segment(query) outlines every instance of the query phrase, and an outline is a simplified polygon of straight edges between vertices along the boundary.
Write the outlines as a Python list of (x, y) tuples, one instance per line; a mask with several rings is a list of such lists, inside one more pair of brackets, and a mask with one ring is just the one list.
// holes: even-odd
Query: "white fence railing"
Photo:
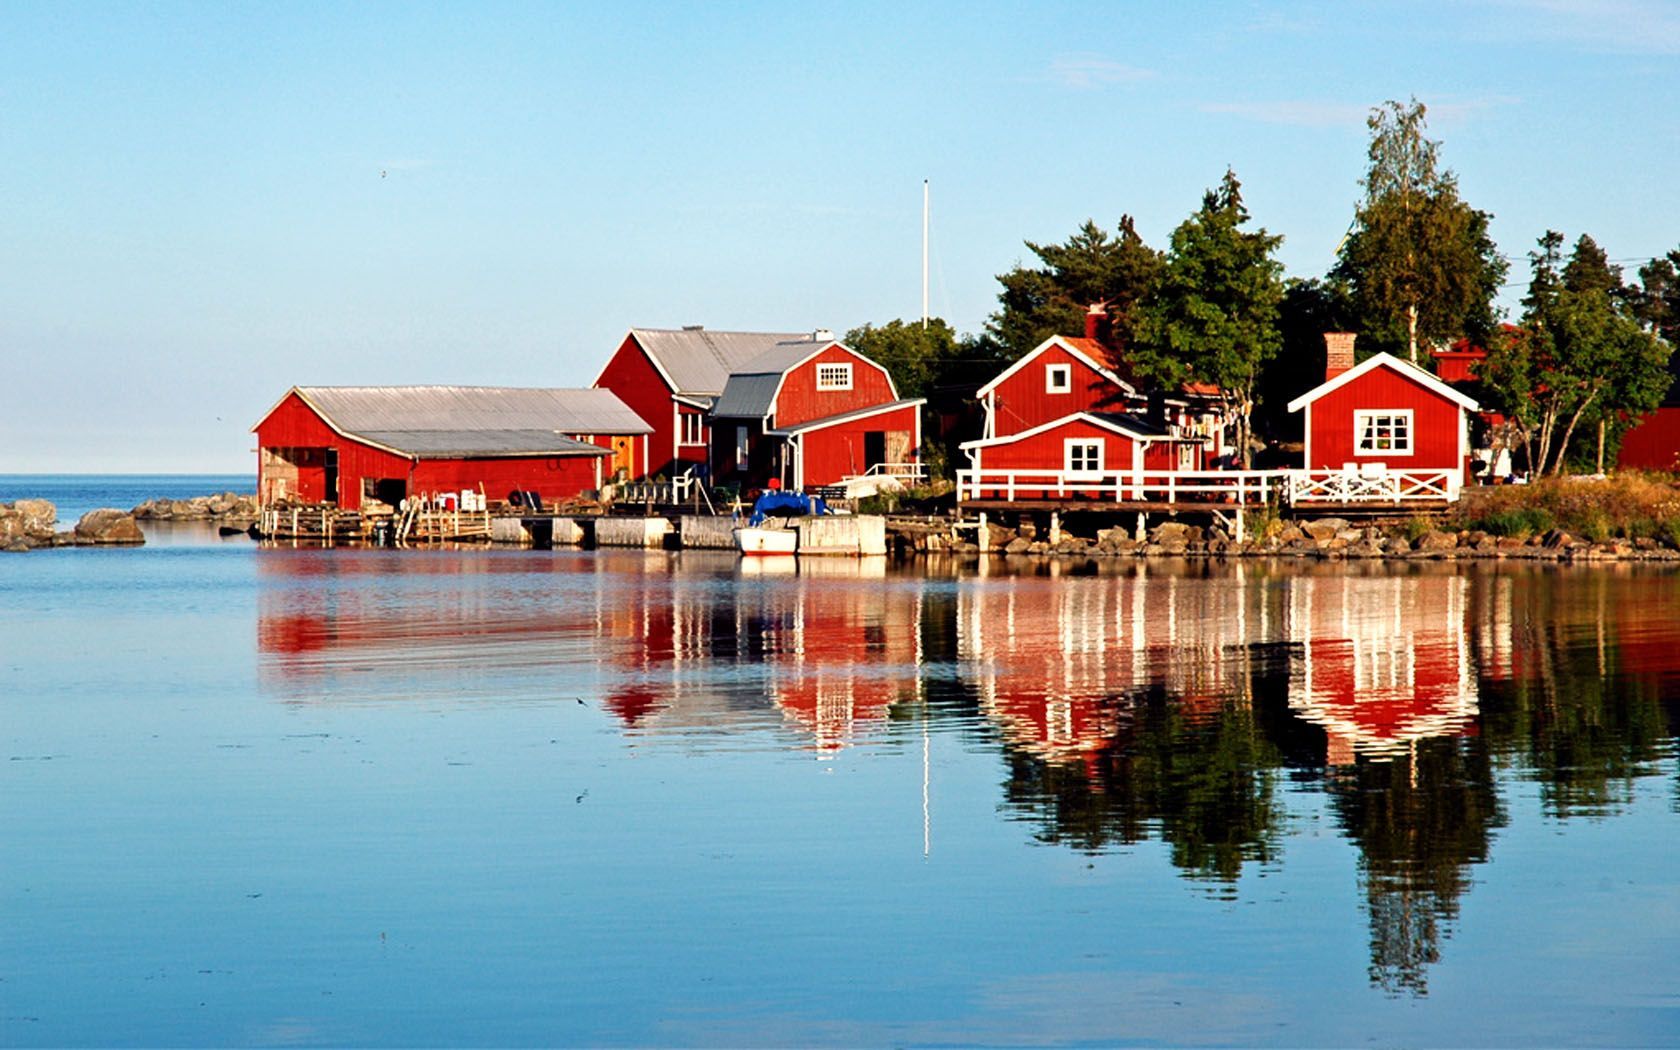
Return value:
[(1412, 471), (1367, 467), (1351, 470), (1188, 471), (1150, 470), (1112, 472), (994, 469), (957, 471), (958, 501), (1079, 499), (1120, 503), (1191, 502), (1251, 506), (1276, 501), (1290, 503), (1443, 503), (1457, 500), (1462, 481), (1457, 471)]

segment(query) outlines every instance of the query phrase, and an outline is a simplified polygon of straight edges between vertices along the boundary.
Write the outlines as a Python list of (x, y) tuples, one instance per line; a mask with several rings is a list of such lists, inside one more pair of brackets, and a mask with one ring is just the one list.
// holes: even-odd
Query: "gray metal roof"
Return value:
[(505, 456), (556, 456), (611, 455), (610, 449), (564, 437), (551, 430), (506, 430), (434, 431), (357, 431), (356, 436), (386, 447), (417, 457), (483, 458)]
[(769, 333), (713, 331), (702, 328), (664, 329), (632, 328), (630, 333), (648, 354), (652, 356), (676, 388), (676, 393), (691, 396), (716, 396), (723, 390), (730, 374), (779, 343), (812, 340), (812, 333)]
[(641, 434), (652, 429), (609, 389), (573, 389), (448, 386), (392, 386), (388, 387), (297, 387), (299, 395), (334, 425), (344, 432), (536, 430), (580, 434)]
[(761, 418), (768, 415), (783, 375), (806, 358), (837, 343), (833, 339), (813, 340), (808, 336), (775, 344), (733, 371), (711, 411), (714, 416), (734, 418)]
[(1089, 413), (1096, 418), (1127, 430), (1142, 437), (1167, 437), (1172, 432), (1167, 428), (1130, 414), (1106, 412), (1094, 412)]

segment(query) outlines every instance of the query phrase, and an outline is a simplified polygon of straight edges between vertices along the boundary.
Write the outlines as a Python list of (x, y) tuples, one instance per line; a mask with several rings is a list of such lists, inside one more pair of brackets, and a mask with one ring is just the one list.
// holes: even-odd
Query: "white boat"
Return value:
[(738, 526), (733, 532), (737, 549), (744, 555), (790, 555), (796, 553), (798, 533), (795, 528), (763, 526)]

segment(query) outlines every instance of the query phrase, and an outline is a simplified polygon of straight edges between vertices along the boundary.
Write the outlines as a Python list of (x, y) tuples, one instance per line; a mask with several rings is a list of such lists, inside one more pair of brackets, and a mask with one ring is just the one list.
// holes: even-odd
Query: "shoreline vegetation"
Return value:
[[(1456, 504), (1378, 523), (1330, 515), (1292, 518), (1276, 510), (1250, 512), (1245, 519), (1245, 538), (1239, 541), (1221, 524), (1204, 525), (1176, 519), (1158, 521), (1140, 534), (1123, 526), (1081, 528), (1081, 520), (1114, 521), (1113, 511), (1072, 512), (1058, 522), (1056, 533), (1026, 519), (1016, 529), (989, 523), (986, 554), (1032, 558), (1165, 557), (1294, 557), (1324, 559), (1518, 559), (1568, 561), (1680, 561), (1680, 479), (1665, 475), (1630, 473), (1604, 477), (1543, 478), (1531, 484), (1468, 488)], [(0, 551), (22, 551), (45, 547), (143, 544), (142, 520), (246, 526), (258, 517), (255, 496), (229, 492), (186, 499), (148, 499), (129, 511), (107, 508), (87, 512), (72, 529), (57, 529), (55, 506), (48, 500), (26, 499), (0, 504)], [(961, 538), (948, 514), (903, 514), (885, 506), (890, 545), (897, 554), (982, 554), (979, 538)]]

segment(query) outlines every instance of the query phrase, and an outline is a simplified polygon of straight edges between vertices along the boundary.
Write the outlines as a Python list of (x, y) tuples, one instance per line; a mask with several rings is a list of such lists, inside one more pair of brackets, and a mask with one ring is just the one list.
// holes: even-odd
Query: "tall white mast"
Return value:
[(927, 327), (929, 311), (929, 286), (928, 275), (929, 249), (928, 245), (930, 200), (929, 191), (929, 181), (924, 178), (924, 200), (922, 230), (922, 301), (921, 322), (923, 330)]

